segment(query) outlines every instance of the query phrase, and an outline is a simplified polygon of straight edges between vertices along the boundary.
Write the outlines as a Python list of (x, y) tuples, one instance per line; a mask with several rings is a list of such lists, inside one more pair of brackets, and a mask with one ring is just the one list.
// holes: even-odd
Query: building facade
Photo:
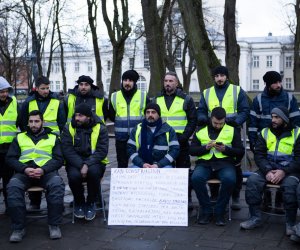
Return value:
[[(273, 70), (280, 72), (283, 78), (282, 82), (285, 89), (290, 90), (294, 90), (293, 73), (293, 36), (277, 37), (269, 33), (267, 37), (245, 38), (237, 39), (240, 46), (240, 59), (239, 68), (240, 86), (247, 91), (262, 91), (264, 87), (264, 83), (262, 78), (266, 71)], [(150, 80), (149, 57), (145, 41), (141, 39), (135, 42), (128, 39), (122, 64), (122, 72), (133, 68), (140, 74), (140, 78), (137, 84), (140, 89), (147, 90)], [(88, 75), (95, 79), (96, 77), (96, 66), (94, 58), (93, 50), (65, 51), (64, 57), (67, 82), (67, 88), (74, 88), (77, 79), (81, 75)], [(112, 48), (108, 41), (101, 41), (102, 80), (104, 85), (104, 90), (108, 95), (112, 66)], [(53, 59), (50, 78), (52, 91), (59, 92), (63, 87), (59, 54), (55, 53)], [(225, 63), (225, 48), (224, 41), (219, 40), (215, 52), (223, 66)], [(200, 92), (196, 70), (191, 77), (190, 92)], [(49, 54), (44, 55), (43, 67), (46, 73)], [(176, 52), (176, 58), (180, 60), (182, 56), (180, 47)], [(178, 65), (177, 72), (179, 79), (182, 79), (181, 69)]]

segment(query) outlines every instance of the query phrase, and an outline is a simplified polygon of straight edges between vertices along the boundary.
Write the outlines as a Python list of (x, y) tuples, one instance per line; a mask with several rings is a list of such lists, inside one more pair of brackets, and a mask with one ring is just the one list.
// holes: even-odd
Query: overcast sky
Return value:
[[(237, 6), (238, 26), (239, 24), (237, 36), (240, 37), (247, 37), (266, 36), (270, 32), (272, 32), (273, 36), (289, 35), (291, 34), (286, 24), (287, 16), (286, 12), (288, 8), (283, 6), (290, 2), (295, 2), (295, 0), (236, 0)], [(133, 21), (142, 18), (141, 0), (128, 0), (129, 4), (130, 20)], [(202, 1), (211, 7), (209, 11), (218, 13), (221, 21), (222, 21), (225, 0), (204, 0)], [(76, 6), (80, 9), (86, 5), (86, 0), (77, 0), (79, 4)], [(102, 26), (100, 33), (107, 33), (106, 27)], [(111, 1), (107, 1), (107, 5), (112, 8)], [(98, 9), (102, 9), (100, 5)]]

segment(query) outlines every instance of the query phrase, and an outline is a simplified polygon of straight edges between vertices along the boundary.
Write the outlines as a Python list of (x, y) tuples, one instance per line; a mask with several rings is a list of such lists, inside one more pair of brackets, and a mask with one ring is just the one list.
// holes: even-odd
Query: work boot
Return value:
[(11, 235), (9, 241), (11, 242), (18, 243), (16, 242), (21, 242), (23, 238), (25, 235), (25, 229), (20, 229), (22, 230), (14, 230)]
[(200, 218), (198, 219), (197, 223), (202, 225), (209, 224), (211, 222), (212, 218), (212, 214), (208, 213), (210, 214), (204, 214), (206, 213), (202, 214)]
[(295, 242), (300, 243), (300, 237), (296, 235), (292, 235), (291, 234), (290, 239)]
[(61, 231), (59, 226), (55, 225), (49, 225), (49, 231), (50, 239), (54, 240), (55, 239), (60, 239), (62, 236)]

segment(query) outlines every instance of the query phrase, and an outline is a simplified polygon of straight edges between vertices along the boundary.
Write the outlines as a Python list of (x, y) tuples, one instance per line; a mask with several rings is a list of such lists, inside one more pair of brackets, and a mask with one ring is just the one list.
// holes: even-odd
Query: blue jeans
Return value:
[(213, 208), (208, 193), (207, 185), (207, 181), (212, 178), (216, 178), (221, 181), (221, 185), (217, 201), (214, 210), (215, 215), (223, 215), (225, 212), (226, 206), (229, 201), (231, 195), (235, 186), (236, 182), (236, 173), (234, 165), (228, 163), (224, 163), (224, 167), (218, 170), (213, 171), (211, 166), (205, 164), (201, 165), (200, 164), (196, 165), (195, 169), (192, 175), (192, 184), (195, 191), (200, 204), (202, 208), (202, 214), (209, 214), (213, 213)]

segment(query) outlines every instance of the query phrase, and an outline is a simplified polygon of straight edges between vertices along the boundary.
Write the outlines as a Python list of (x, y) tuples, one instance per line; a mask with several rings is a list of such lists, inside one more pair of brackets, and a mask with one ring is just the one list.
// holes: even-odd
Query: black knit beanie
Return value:
[(75, 113), (78, 113), (84, 115), (88, 117), (92, 117), (92, 112), (91, 108), (88, 104), (84, 103), (82, 103), (78, 105), (75, 108)]
[(145, 109), (144, 112), (144, 114), (146, 114), (146, 110), (149, 109), (153, 109), (157, 112), (159, 116), (161, 116), (161, 112), (160, 107), (158, 104), (154, 103), (148, 103), (148, 104)]

